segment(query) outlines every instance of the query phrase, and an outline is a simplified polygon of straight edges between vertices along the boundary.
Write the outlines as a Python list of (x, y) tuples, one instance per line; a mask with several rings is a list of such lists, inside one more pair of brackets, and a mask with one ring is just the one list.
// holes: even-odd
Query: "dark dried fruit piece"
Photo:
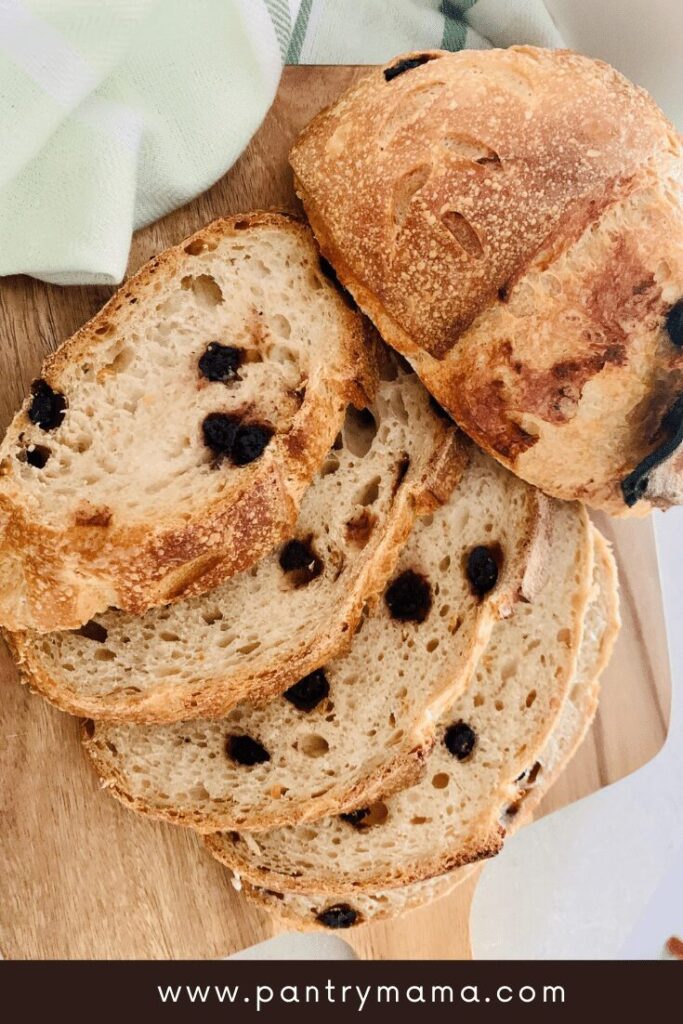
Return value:
[(485, 546), (477, 546), (470, 551), (467, 560), (467, 575), (473, 590), (477, 596), (482, 597), (493, 589), (497, 582), (499, 572), (497, 560), (492, 549)]
[(444, 743), (449, 752), (460, 761), (466, 761), (471, 755), (476, 743), (476, 734), (472, 728), (463, 721), (458, 721), (447, 728), (444, 737)]
[(673, 344), (679, 348), (683, 347), (683, 299), (680, 299), (668, 312), (665, 322), (667, 331)]
[(316, 915), (317, 920), (326, 927), (332, 929), (341, 929), (351, 927), (359, 920), (359, 913), (347, 904), (336, 904), (327, 908)]
[(627, 476), (621, 481), (621, 489), (625, 504), (630, 507), (636, 504), (646, 493), (649, 483), (649, 474), (657, 467), (668, 459), (683, 443), (683, 394), (681, 394), (662, 420), (662, 428), (667, 436), (666, 440), (657, 448), (642, 460), (640, 464)]
[(231, 455), (233, 463), (238, 466), (244, 466), (254, 461), (261, 456), (273, 435), (274, 431), (272, 427), (261, 424), (247, 424), (240, 427), (235, 438)]
[(308, 712), (313, 710), (328, 696), (330, 687), (323, 668), (319, 668), (303, 678), (284, 692), (283, 696), (298, 710)]
[(60, 392), (55, 392), (45, 380), (39, 379), (34, 381), (31, 387), (32, 401), (28, 411), (28, 416), (31, 421), (45, 431), (56, 429), (63, 421), (67, 404), (65, 397)]
[(208, 380), (214, 382), (224, 382), (236, 378), (238, 370), (243, 360), (244, 352), (235, 346), (225, 346), (217, 342), (212, 342), (208, 346), (199, 360), (198, 365), (200, 373)]
[(425, 55), (421, 55), (416, 57), (403, 59), (391, 67), (384, 69), (384, 76), (387, 83), (407, 71), (420, 66), (430, 61), (432, 57)]
[(346, 822), (347, 822), (355, 827), (359, 826), (370, 814), (370, 808), (361, 808), (351, 812), (340, 814), (340, 818)]
[(230, 456), (240, 424), (239, 419), (228, 414), (215, 412), (207, 415), (202, 424), (203, 439), (206, 445), (217, 455)]
[(323, 563), (313, 550), (310, 538), (306, 540), (293, 539), (286, 543), (280, 551), (279, 562), (281, 569), (288, 574), (295, 587), (306, 585), (321, 574), (323, 567)]
[(51, 454), (50, 448), (44, 446), (36, 445), (26, 451), (26, 462), (31, 466), (35, 468), (42, 469), (46, 464)]
[(270, 761), (270, 754), (257, 740), (245, 735), (232, 735), (227, 738), (226, 745), (226, 752), (229, 758), (238, 764), (245, 766), (252, 766)]
[(431, 586), (425, 577), (411, 570), (406, 570), (391, 583), (385, 593), (385, 601), (392, 617), (398, 621), (422, 623), (427, 617), (431, 609), (432, 601)]
[(270, 426), (259, 424), (243, 424), (238, 417), (229, 414), (216, 412), (208, 414), (202, 423), (203, 442), (218, 456), (229, 457), (235, 466), (244, 466), (258, 458), (266, 448), (274, 432)]

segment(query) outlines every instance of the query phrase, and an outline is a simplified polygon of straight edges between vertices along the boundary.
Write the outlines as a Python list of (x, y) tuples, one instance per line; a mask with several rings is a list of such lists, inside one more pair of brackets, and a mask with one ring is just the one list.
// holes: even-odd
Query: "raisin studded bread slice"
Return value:
[(330, 898), (329, 894), (284, 893), (260, 888), (234, 877), (233, 884), (252, 904), (265, 911), (285, 927), (299, 931), (340, 930), (395, 918), (448, 895), (471, 875), (476, 866), (466, 866), (446, 875), (397, 888), (368, 892), (342, 893), (338, 900)]
[(0, 624), (9, 629), (53, 630), (78, 627), (109, 606), (136, 612), (205, 590), (259, 559), (292, 528), (302, 496), (338, 432), (348, 402), (364, 404), (375, 382), (360, 321), (323, 275), (309, 229), (289, 218), (270, 213), (256, 213), (218, 221), (152, 260), (113, 297), (103, 310), (50, 357), (0, 447)]
[[(401, 372), (390, 360), (373, 404), (361, 413), (350, 407), (340, 434), (314, 482), (303, 498), (299, 519), (287, 542), (253, 566), (207, 594), (138, 616), (112, 611), (99, 616), (80, 631), (48, 634), (15, 634), (11, 639), (28, 682), (59, 707), (77, 715), (122, 721), (165, 722), (224, 714), (245, 698), (259, 699), (279, 693), (347, 646), (366, 600), (384, 585), (417, 513), (428, 511), (448, 494), (463, 467), (465, 449), (454, 428), (432, 411), (427, 394), (414, 375)], [(201, 752), (202, 738), (196, 733), (197, 745), (186, 749), (191, 761)], [(202, 781), (198, 774), (185, 784), (193, 791)]]
[(290, 154), (298, 190), (324, 255), (385, 339), (408, 358), (431, 392), (475, 441), (520, 476), (556, 497), (581, 500), (619, 515), (683, 503), (683, 222), (683, 150), (680, 137), (648, 95), (605, 64), (568, 51), (513, 47), (503, 50), (411, 53), (373, 71), (306, 127)]
[(282, 891), (322, 891), (343, 888), (371, 890), (395, 887), (434, 876), (498, 852), (505, 834), (499, 820), (500, 808), (518, 791), (514, 780), (535, 761), (559, 713), (575, 669), (585, 611), (590, 593), (593, 549), (591, 528), (583, 506), (566, 504), (557, 508), (546, 584), (534, 602), (517, 606), (512, 617), (496, 626), (466, 692), (445, 712), (437, 728), (437, 741), (428, 758), (424, 776), (417, 785), (365, 807), (353, 815), (328, 817), (308, 824), (258, 833), (225, 832), (205, 838), (211, 852), (253, 884)]
[(417, 780), (434, 737), (434, 724), (441, 710), (464, 688), (497, 618), (508, 613), (519, 596), (533, 592), (539, 563), (545, 559), (554, 514), (552, 503), (467, 443), (469, 462), (448, 500), (415, 525), (382, 597), (361, 623), (349, 650), (265, 705), (241, 704), (225, 719), (149, 727), (92, 723), (84, 742), (103, 781), (118, 798), (138, 810), (207, 832), (230, 828), (266, 829), (360, 806)]
[[(513, 816), (509, 806), (501, 810), (508, 836), (526, 823), (537, 805), (569, 762), (585, 736), (597, 709), (600, 676), (610, 657), (619, 628), (616, 569), (606, 541), (595, 531), (594, 589), (587, 612), (575, 678), (558, 719), (538, 758), (530, 784), (522, 781)], [(285, 893), (262, 889), (236, 877), (233, 884), (258, 906), (267, 910), (286, 925), (302, 930), (347, 928), (397, 916), (446, 895), (470, 876), (474, 866), (465, 866), (445, 875), (393, 889), (380, 890), (373, 893), (343, 890), (330, 894)]]

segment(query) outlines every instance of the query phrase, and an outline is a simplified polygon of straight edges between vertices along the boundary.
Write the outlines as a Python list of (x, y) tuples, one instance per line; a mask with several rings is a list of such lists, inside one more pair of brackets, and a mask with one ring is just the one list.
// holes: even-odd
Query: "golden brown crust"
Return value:
[(406, 356), (436, 398), (483, 448), (522, 477), (557, 497), (582, 500), (616, 514), (637, 514), (683, 500), (681, 459), (652, 474), (647, 495), (631, 509), (624, 501), (620, 483), (661, 441), (661, 418), (683, 388), (683, 354), (666, 335), (663, 316), (683, 294), (683, 214), (680, 140), (651, 99), (605, 64), (568, 52), (515, 47), (505, 51), (431, 53), (432, 60), (388, 82), (378, 68), (308, 126), (290, 154), (297, 188), (322, 251), (384, 338)]
[[(274, 439), (263, 458), (241, 470), (238, 479), (220, 499), (205, 507), (159, 514), (154, 522), (119, 526), (100, 510), (57, 529), (46, 526), (24, 501), (20, 484), (14, 482), (9, 458), (0, 469), (0, 621), (8, 630), (34, 629), (40, 632), (77, 627), (110, 605), (139, 614), (153, 606), (205, 591), (227, 577), (253, 564), (283, 538), (296, 518), (299, 500), (332, 442), (348, 403), (363, 404), (376, 385), (376, 367), (367, 347), (361, 321), (340, 296), (334, 296), (345, 335), (344, 370), (319, 381), (316, 389), (308, 388), (288, 434)], [(260, 225), (270, 225), (298, 235), (306, 246), (312, 245), (308, 228), (292, 219), (268, 211), (219, 220), (153, 259), (122, 287), (96, 316), (46, 360), (41, 376), (54, 388), (105, 336), (112, 322), (123, 330), (131, 314), (130, 303), (153, 289), (155, 275), (173, 271), (204, 247), (214, 247), (218, 238)], [(27, 422), (28, 401), (9, 427), (8, 436), (18, 434)]]

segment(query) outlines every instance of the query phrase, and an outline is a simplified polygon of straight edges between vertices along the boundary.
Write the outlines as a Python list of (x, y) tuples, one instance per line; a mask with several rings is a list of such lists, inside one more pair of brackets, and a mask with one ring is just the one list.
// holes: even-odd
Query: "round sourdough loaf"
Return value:
[(649, 96), (605, 64), (570, 52), (514, 47), (508, 50), (412, 53), (376, 69), (307, 127), (290, 153), (297, 188), (323, 252), (342, 281), (389, 342), (407, 357), (429, 389), (467, 433), (507, 467), (553, 496), (580, 500), (618, 515), (683, 503), (683, 454), (676, 453), (683, 436), (683, 163), (680, 139)]

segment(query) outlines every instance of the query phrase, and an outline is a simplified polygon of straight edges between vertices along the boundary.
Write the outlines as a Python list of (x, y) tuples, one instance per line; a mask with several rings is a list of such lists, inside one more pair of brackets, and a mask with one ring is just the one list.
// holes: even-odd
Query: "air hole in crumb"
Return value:
[(343, 437), (346, 448), (356, 457), (362, 458), (367, 454), (371, 447), (377, 431), (377, 424), (371, 412), (367, 409), (356, 410), (354, 406), (349, 406), (347, 410), (343, 430)]
[(330, 453), (326, 459), (320, 471), (320, 476), (322, 477), (336, 473), (340, 466), (340, 461), (334, 454)]
[(312, 734), (303, 737), (299, 744), (299, 748), (304, 755), (314, 758), (324, 756), (329, 750), (329, 745), (326, 739), (320, 735)]
[(223, 614), (220, 609), (214, 608), (216, 609), (208, 609), (202, 612), (202, 618), (205, 623), (210, 626), (223, 619)]
[(439, 789), (444, 789), (448, 786), (450, 779), (449, 774), (441, 772), (434, 775), (431, 781), (434, 788)]
[(363, 488), (358, 497), (358, 503), (364, 506), (368, 506), (373, 504), (377, 501), (379, 494), (379, 488), (381, 481), (381, 477), (376, 476)]
[(116, 653), (108, 648), (101, 648), (94, 652), (94, 656), (95, 660), (104, 662), (107, 661), (111, 661), (115, 660), (117, 656)]
[(197, 276), (187, 275), (181, 279), (181, 287), (185, 290), (191, 290), (200, 305), (211, 308), (223, 303), (223, 293), (218, 283), (212, 275), (208, 274), (202, 274)]
[(533, 688), (527, 695), (525, 703), (527, 708), (531, 707), (535, 701), (537, 696), (537, 691)]
[(198, 255), (205, 249), (205, 244), (202, 238), (198, 237), (189, 242), (184, 248), (185, 253), (189, 255)]
[(256, 640), (249, 643), (237, 649), (237, 653), (244, 655), (251, 654), (261, 646), (260, 641)]
[(269, 326), (272, 332), (285, 340), (290, 338), (292, 329), (290, 321), (283, 314), (275, 314), (269, 318)]

